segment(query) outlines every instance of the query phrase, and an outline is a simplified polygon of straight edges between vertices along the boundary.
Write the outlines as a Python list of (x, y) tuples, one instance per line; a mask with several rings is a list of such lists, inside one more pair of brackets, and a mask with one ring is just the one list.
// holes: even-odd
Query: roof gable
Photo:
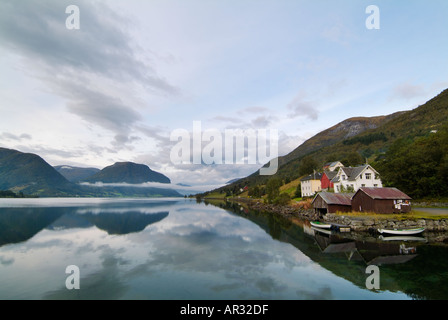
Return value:
[(322, 173), (315, 173), (311, 174), (299, 180), (302, 181), (317, 180), (321, 180), (322, 176)]
[(342, 205), (346, 205), (351, 206), (351, 199), (354, 194), (352, 193), (341, 193), (323, 192), (319, 192), (314, 198), (312, 202), (313, 204), (315, 200), (319, 195), (327, 204)]
[(329, 180), (331, 180), (338, 174), (336, 173), (338, 172), (334, 171), (325, 170), (323, 174), (324, 175), (326, 175)]
[[(346, 180), (353, 181), (357, 179), (365, 170), (370, 169), (376, 174), (378, 174), (378, 172), (372, 167), (368, 164), (366, 164), (361, 166), (355, 167), (340, 167), (336, 177), (338, 177), (345, 173), (346, 177)], [(332, 182), (337, 182), (341, 179), (337, 179)]]

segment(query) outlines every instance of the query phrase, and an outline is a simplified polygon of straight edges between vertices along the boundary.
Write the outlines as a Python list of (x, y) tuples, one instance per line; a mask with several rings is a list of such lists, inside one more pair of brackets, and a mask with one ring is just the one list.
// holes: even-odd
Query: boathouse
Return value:
[(316, 213), (323, 215), (327, 213), (346, 212), (352, 212), (351, 199), (354, 193), (341, 193), (323, 192), (319, 192), (314, 198), (312, 202), (313, 207)]
[(396, 188), (381, 188), (361, 187), (353, 196), (351, 200), (352, 208), (353, 211), (363, 212), (388, 213), (405, 213), (411, 211), (410, 197)]

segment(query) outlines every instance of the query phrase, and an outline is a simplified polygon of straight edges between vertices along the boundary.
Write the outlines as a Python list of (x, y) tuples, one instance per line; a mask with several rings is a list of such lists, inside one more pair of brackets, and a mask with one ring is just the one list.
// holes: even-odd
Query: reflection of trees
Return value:
[(378, 264), (380, 268), (381, 290), (388, 290), (394, 292), (402, 291), (414, 299), (448, 299), (448, 248), (444, 246), (426, 245), (419, 242), (404, 243), (406, 248), (415, 247), (416, 252), (406, 255), (402, 254), (403, 242), (388, 242), (369, 237), (354, 239), (347, 238), (340, 234), (328, 236), (314, 233), (305, 221), (294, 223), (287, 219), (275, 214), (249, 210), (240, 210), (240, 204), (222, 202), (219, 206), (248, 219), (258, 225), (275, 239), (290, 243), (316, 263), (340, 277), (349, 281), (361, 288), (365, 288), (366, 275), (365, 271), (368, 264)]

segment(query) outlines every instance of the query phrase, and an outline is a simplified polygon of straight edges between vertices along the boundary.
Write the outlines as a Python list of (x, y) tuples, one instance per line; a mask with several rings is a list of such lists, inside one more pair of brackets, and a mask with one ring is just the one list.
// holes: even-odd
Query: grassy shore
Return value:
[[(448, 218), (448, 199), (423, 199), (421, 200), (414, 200), (413, 205), (414, 209), (409, 213), (399, 214), (379, 214), (372, 212), (351, 212), (337, 213), (338, 215), (350, 217), (362, 218), (380, 220), (378, 219), (410, 220), (426, 219), (431, 220), (439, 220)], [(266, 198), (253, 198), (248, 196), (247, 191), (234, 196), (226, 197), (225, 193), (219, 193), (217, 192), (208, 194), (207, 196), (202, 199), (206, 200), (236, 201), (238, 202), (266, 204)], [(289, 209), (312, 210), (312, 198), (308, 198), (302, 199), (298, 198), (296, 199), (292, 199), (287, 205), (279, 206), (274, 206), (278, 209), (272, 208), (270, 210), (286, 211), (282, 209)], [(281, 192), (286, 192), (290, 194), (297, 188), (298, 180), (295, 180), (281, 187)], [(425, 208), (429, 208), (433, 209), (437, 208), (442, 209), (447, 209), (447, 213), (443, 212), (442, 213), (425, 211)]]
[(379, 220), (381, 219), (388, 220), (386, 219), (401, 220), (401, 221), (408, 220), (416, 220), (420, 219), (437, 220), (446, 219), (448, 218), (448, 214), (441, 214), (439, 215), (417, 210), (413, 210), (409, 213), (395, 214), (380, 214), (372, 212), (338, 212), (334, 214), (341, 216), (354, 217)]

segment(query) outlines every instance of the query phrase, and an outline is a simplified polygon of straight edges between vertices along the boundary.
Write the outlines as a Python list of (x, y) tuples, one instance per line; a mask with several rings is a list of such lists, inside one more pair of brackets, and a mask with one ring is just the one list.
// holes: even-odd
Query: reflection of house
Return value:
[(351, 212), (352, 210), (351, 202), (351, 198), (353, 194), (347, 193), (342, 193), (320, 192), (314, 198), (312, 202), (315, 212), (322, 215), (327, 213), (346, 212)]
[(314, 173), (309, 175), (304, 178), (301, 179), (301, 193), (302, 197), (307, 197), (312, 196), (317, 192), (321, 191), (321, 179), (322, 175), (323, 174), (314, 172)]
[(330, 181), (334, 183), (334, 189), (336, 193), (348, 191), (356, 192), (359, 188), (364, 187), (382, 187), (382, 183), (378, 173), (374, 168), (367, 164), (366, 165), (355, 167), (340, 167), (335, 177)]
[(314, 238), (322, 253), (329, 254), (345, 254), (348, 260), (359, 260), (363, 261), (367, 264), (379, 265), (392, 264), (399, 264), (408, 262), (416, 257), (417, 248), (414, 246), (407, 247), (404, 243), (387, 243), (383, 242), (359, 241), (342, 237), (336, 234), (325, 235), (318, 231), (314, 232)]
[(375, 188), (361, 187), (352, 198), (352, 207), (353, 211), (382, 213), (405, 213), (411, 211), (410, 197), (401, 191), (395, 188)]

